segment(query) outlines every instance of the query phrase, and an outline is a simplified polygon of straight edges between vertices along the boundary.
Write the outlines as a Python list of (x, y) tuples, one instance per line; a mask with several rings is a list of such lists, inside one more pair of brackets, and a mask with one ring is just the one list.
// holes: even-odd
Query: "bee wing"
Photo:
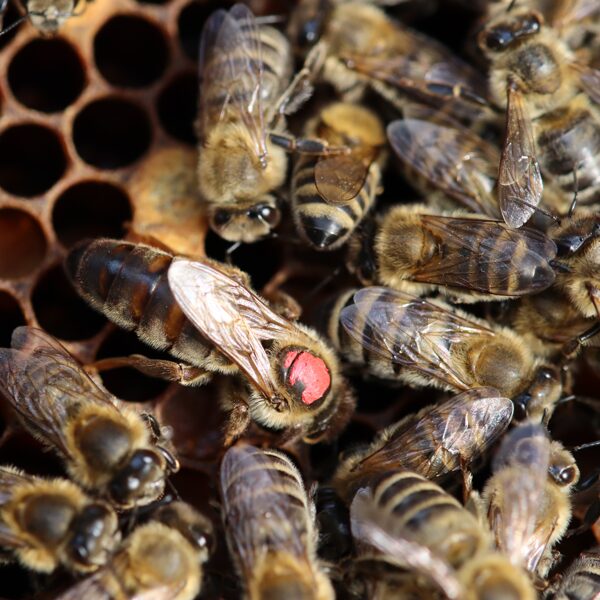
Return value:
[(420, 418), (409, 418), (395, 430), (388, 443), (361, 461), (361, 467), (373, 461), (379, 465), (386, 463), (395, 466), (400, 463), (426, 477), (432, 479), (443, 475), (452, 470), (461, 468), (461, 458), (474, 459), (488, 449), (508, 427), (513, 415), (513, 403), (507, 398), (501, 397), (498, 391), (490, 387), (469, 389), (442, 403), (424, 411)]
[(446, 383), (455, 389), (462, 390), (469, 388), (469, 375), (461, 368), (453, 365), (450, 354), (451, 344), (465, 340), (469, 336), (493, 336), (494, 332), (476, 323), (467, 320), (435, 304), (403, 292), (382, 287), (367, 287), (354, 294), (354, 304), (346, 307), (341, 312), (340, 321), (350, 336), (367, 348), (385, 359), (402, 366), (426, 373)]
[(394, 531), (393, 527), (387, 525), (384, 513), (375, 507), (370, 493), (367, 488), (361, 488), (356, 494), (352, 502), (350, 510), (352, 533), (355, 539), (374, 547), (392, 560), (424, 575), (439, 587), (445, 594), (447, 598), (456, 599), (464, 596), (464, 591), (452, 568), (443, 560), (437, 556), (428, 548), (416, 542), (397, 535), (391, 536), (387, 531)]
[(275, 477), (270, 458), (257, 449), (249, 445), (230, 447), (223, 459), (220, 472), (221, 492), (226, 525), (232, 544), (239, 555), (241, 566), (248, 575), (252, 575), (254, 568), (268, 552), (275, 555), (280, 551), (291, 554), (300, 559), (306, 556), (306, 520), (300, 522), (292, 516), (298, 514), (297, 505), (298, 498), (289, 496), (282, 491), (282, 480)]
[(274, 397), (276, 385), (271, 374), (269, 360), (261, 341), (276, 338), (293, 329), (292, 325), (269, 308), (265, 302), (250, 290), (218, 268), (208, 264), (179, 258), (174, 258), (168, 272), (169, 285), (176, 300), (186, 316), (202, 334), (216, 346), (218, 350), (236, 364), (259, 390), (267, 397)]
[[(411, 277), (414, 281), (469, 289), (491, 294), (519, 296), (541, 291), (554, 283), (555, 272), (548, 262), (556, 256), (556, 244), (542, 233), (530, 228), (512, 230), (502, 222), (492, 220), (446, 217), (423, 214), (422, 219), (429, 229), (436, 233), (443, 242), (445, 249), (443, 255), (439, 254), (413, 271)], [(476, 277), (472, 272), (473, 260), (477, 265)]]
[(573, 24), (583, 20), (599, 12), (600, 12), (600, 6), (596, 0), (564, 0), (555, 4), (554, 10), (549, 21), (551, 26), (555, 28), (559, 28)]
[[(489, 522), (495, 538), (497, 547), (516, 564), (534, 571), (548, 540), (545, 533), (539, 530), (541, 519), (541, 510), (548, 471), (550, 451), (550, 442), (543, 427), (539, 425), (525, 424), (514, 429), (505, 436), (493, 463), (495, 475), (508, 468), (510, 476), (501, 478), (502, 494), (491, 496), (488, 511)], [(546, 526), (542, 524), (540, 529), (545, 530)], [(550, 531), (555, 527), (551, 525)]]
[(30, 483), (36, 479), (32, 476), (28, 475), (10, 467), (2, 466), (0, 469), (0, 506), (6, 504), (12, 497), (13, 493), (17, 487)]
[(28, 327), (19, 327), (13, 332), (12, 349), (0, 348), (0, 389), (31, 432), (43, 441), (52, 445), (66, 456), (70, 456), (64, 435), (64, 426), (72, 413), (73, 408), (84, 402), (95, 402), (118, 410), (110, 394), (100, 389), (62, 345), (39, 329)]
[(64, 592), (57, 597), (56, 600), (80, 600), (84, 598), (87, 600), (114, 600), (115, 596), (108, 583), (109, 579), (114, 577), (109, 567), (105, 566), (94, 573), (77, 582)]
[(583, 89), (588, 96), (596, 103), (600, 104), (600, 70), (587, 67), (579, 67), (578, 69), (580, 76), (580, 82)]
[(316, 162), (314, 171), (317, 190), (326, 202), (335, 205), (345, 205), (358, 195), (364, 184), (368, 174), (370, 166), (375, 158), (377, 151), (373, 148), (355, 148), (348, 154), (338, 154), (330, 156), (324, 156)]
[(521, 227), (534, 213), (540, 201), (543, 190), (543, 184), (539, 165), (537, 160), (531, 120), (527, 113), (522, 94), (512, 86), (508, 86), (508, 96), (505, 137), (498, 174), (498, 196), (500, 209), (503, 218), (508, 225), (514, 228)]
[(430, 183), (438, 189), (461, 203), (470, 210), (493, 217), (500, 216), (493, 194), (499, 159), (498, 153), (492, 146), (465, 129), (447, 126), (418, 119), (404, 119), (391, 122), (387, 128), (388, 138), (398, 158), (410, 168), (415, 170)]
[(259, 26), (249, 8), (241, 4), (236, 4), (228, 12), (221, 9), (212, 14), (206, 22), (203, 30), (200, 47), (200, 75), (201, 83), (200, 102), (201, 134), (204, 139), (208, 132), (223, 116), (230, 106), (236, 110), (253, 143), (253, 149), (257, 157), (263, 158), (267, 155), (263, 105), (262, 100), (263, 74), (263, 66)]

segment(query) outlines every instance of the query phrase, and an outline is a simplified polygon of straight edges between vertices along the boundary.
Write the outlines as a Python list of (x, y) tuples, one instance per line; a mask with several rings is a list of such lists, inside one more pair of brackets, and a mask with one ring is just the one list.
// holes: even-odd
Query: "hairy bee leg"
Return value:
[(229, 413), (227, 421), (224, 430), (224, 447), (227, 448), (234, 444), (244, 433), (250, 424), (251, 420), (248, 405), (242, 401), (237, 401), (233, 406)]
[(270, 132), (269, 135), (271, 142), (290, 153), (295, 153), (311, 155), (321, 155), (348, 154), (351, 149), (346, 146), (330, 146), (325, 142), (319, 139), (303, 138), (299, 138), (285, 134)]
[(274, 105), (271, 114), (267, 116), (267, 122), (273, 123), (273, 128), (276, 130), (282, 126), (282, 121), (285, 115), (293, 114), (307, 101), (314, 91), (313, 84), (322, 69), (324, 63), (326, 58), (327, 51), (326, 44), (321, 41), (313, 47), (306, 57), (303, 67), (296, 75), (292, 81), (282, 94)]
[(174, 361), (158, 359), (150, 359), (142, 355), (129, 355), (131, 356), (109, 358), (100, 360), (90, 364), (86, 368), (101, 371), (124, 367), (130, 367), (146, 375), (157, 378), (178, 383), (187, 386), (199, 386), (207, 383), (212, 379), (212, 374), (203, 369)]
[(468, 462), (461, 455), (460, 460), (460, 466), (462, 477), (463, 503), (465, 506), (471, 497), (473, 490), (473, 476), (472, 472), (468, 469)]

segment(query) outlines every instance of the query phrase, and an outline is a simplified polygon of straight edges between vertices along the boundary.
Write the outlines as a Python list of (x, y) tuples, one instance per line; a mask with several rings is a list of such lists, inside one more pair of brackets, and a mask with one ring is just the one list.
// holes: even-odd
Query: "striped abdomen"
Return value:
[(298, 232), (305, 241), (317, 250), (333, 250), (343, 245), (374, 204), (381, 179), (381, 173), (378, 163), (371, 164), (368, 174), (362, 187), (357, 195), (346, 204), (334, 205), (327, 202), (318, 191), (315, 181), (315, 166), (318, 158), (304, 155), (300, 157), (295, 163), (292, 181), (292, 192), (293, 212)]
[(600, 555), (596, 547), (596, 551), (592, 551), (584, 554), (574, 562), (564, 575), (560, 585), (556, 593), (549, 596), (553, 600), (585, 600), (594, 599), (600, 597)]
[(376, 506), (387, 515), (388, 533), (392, 536), (397, 536), (414, 541), (428, 548), (456, 568), (460, 568), (463, 564), (488, 546), (488, 539), (474, 516), (470, 513), (454, 498), (437, 485), (416, 473), (408, 471), (385, 474), (373, 487), (373, 498)]
[(536, 122), (537, 141), (540, 163), (543, 169), (558, 185), (562, 189), (567, 207), (577, 190), (579, 203), (590, 204), (600, 201), (600, 117), (597, 111), (586, 102), (576, 99), (571, 107), (557, 110), (545, 115)]
[(122, 328), (135, 332), (142, 341), (159, 350), (166, 351), (191, 364), (202, 368), (209, 354), (219, 356), (183, 314), (175, 300), (168, 285), (167, 272), (173, 257), (164, 252), (148, 246), (113, 240), (101, 239), (79, 244), (69, 254), (66, 263), (66, 269), (78, 293), (93, 307)]
[[(263, 26), (252, 29), (245, 28), (241, 25), (243, 32), (243, 42), (238, 49), (239, 57), (235, 56), (235, 50), (215, 56), (212, 62), (208, 63), (205, 67), (201, 92), (204, 110), (208, 111), (208, 121), (213, 124), (223, 120), (241, 121), (243, 117), (238, 104), (249, 105), (256, 101), (250, 96), (257, 91), (243, 78), (239, 78), (239, 69), (230, 69), (227, 63), (235, 58), (243, 63), (248, 60), (248, 50), (260, 48), (260, 55), (257, 51), (252, 58), (262, 68), (262, 77), (260, 94), (263, 110), (267, 112), (288, 85), (292, 71), (292, 56), (289, 42), (278, 30), (268, 26)], [(221, 114), (226, 106), (226, 116)], [(218, 78), (211, 76), (218, 73)]]

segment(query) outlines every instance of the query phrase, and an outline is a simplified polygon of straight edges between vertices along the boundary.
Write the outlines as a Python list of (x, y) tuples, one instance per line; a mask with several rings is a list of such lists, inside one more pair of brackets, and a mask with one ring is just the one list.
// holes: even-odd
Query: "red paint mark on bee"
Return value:
[(322, 398), (331, 385), (331, 376), (326, 364), (322, 359), (313, 355), (308, 352), (303, 352), (295, 350), (287, 353), (284, 360), (284, 367), (288, 369), (287, 378), (290, 384), (295, 387), (298, 387), (301, 392), (301, 399), (304, 404), (309, 405)]

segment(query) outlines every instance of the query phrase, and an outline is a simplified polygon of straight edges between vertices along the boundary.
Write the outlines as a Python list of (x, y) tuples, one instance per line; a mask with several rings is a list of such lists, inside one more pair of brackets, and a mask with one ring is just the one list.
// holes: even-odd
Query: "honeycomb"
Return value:
[[(196, 155), (194, 126), (198, 89), (196, 55), (203, 22), (214, 9), (232, 2), (176, 0), (95, 0), (88, 3), (82, 15), (69, 19), (56, 36), (42, 37), (27, 20), (0, 39), (0, 347), (9, 346), (12, 329), (23, 324), (39, 327), (56, 337), (85, 365), (102, 358), (136, 353), (153, 354), (132, 335), (117, 329), (80, 300), (67, 281), (61, 263), (69, 247), (83, 238), (103, 236), (147, 241), (189, 255), (222, 257), (225, 245), (208, 232), (197, 204), (195, 174)], [(216, 409), (216, 383), (197, 389), (169, 385), (125, 368), (102, 373), (104, 386), (123, 400), (153, 405), (161, 421), (171, 426), (183, 466), (172, 482), (181, 495), (219, 521), (215, 499), (215, 460), (221, 448), (222, 414)], [(336, 444), (300, 449), (296, 457), (314, 479), (330, 475), (339, 452), (351, 444), (371, 439), (374, 433), (431, 397), (431, 392), (402, 392), (357, 381), (360, 400), (355, 418)], [(339, 264), (339, 255), (324, 257), (290, 245), (283, 248), (269, 241), (247, 247), (236, 255), (236, 263), (252, 274), (256, 288), (276, 289), (281, 281), (295, 297), (310, 298), (306, 291)], [(34, 474), (62, 474), (60, 463), (15, 425), (6, 405), (0, 402), (0, 464), (14, 464)], [(29, 598), (68, 586), (67, 575), (34, 576), (15, 565), (0, 565), (0, 597)], [(559, 408), (555, 436), (568, 442), (586, 441), (597, 436), (598, 426), (582, 408), (573, 405)], [(235, 597), (235, 584), (222, 547), (209, 567), (210, 578), (202, 597)], [(250, 0), (254, 14), (280, 14), (289, 8), (287, 3), (265, 0)], [(566, 541), (559, 549), (571, 557), (594, 542), (591, 533)], [(447, 14), (442, 11), (436, 27), (446, 32), (447, 43), (458, 44), (462, 38), (462, 28), (447, 28)], [(579, 378), (582, 394), (599, 382), (590, 369)], [(6, 28), (20, 16), (12, 3), (3, 21)], [(426, 18), (432, 3), (424, 2), (421, 11)]]

